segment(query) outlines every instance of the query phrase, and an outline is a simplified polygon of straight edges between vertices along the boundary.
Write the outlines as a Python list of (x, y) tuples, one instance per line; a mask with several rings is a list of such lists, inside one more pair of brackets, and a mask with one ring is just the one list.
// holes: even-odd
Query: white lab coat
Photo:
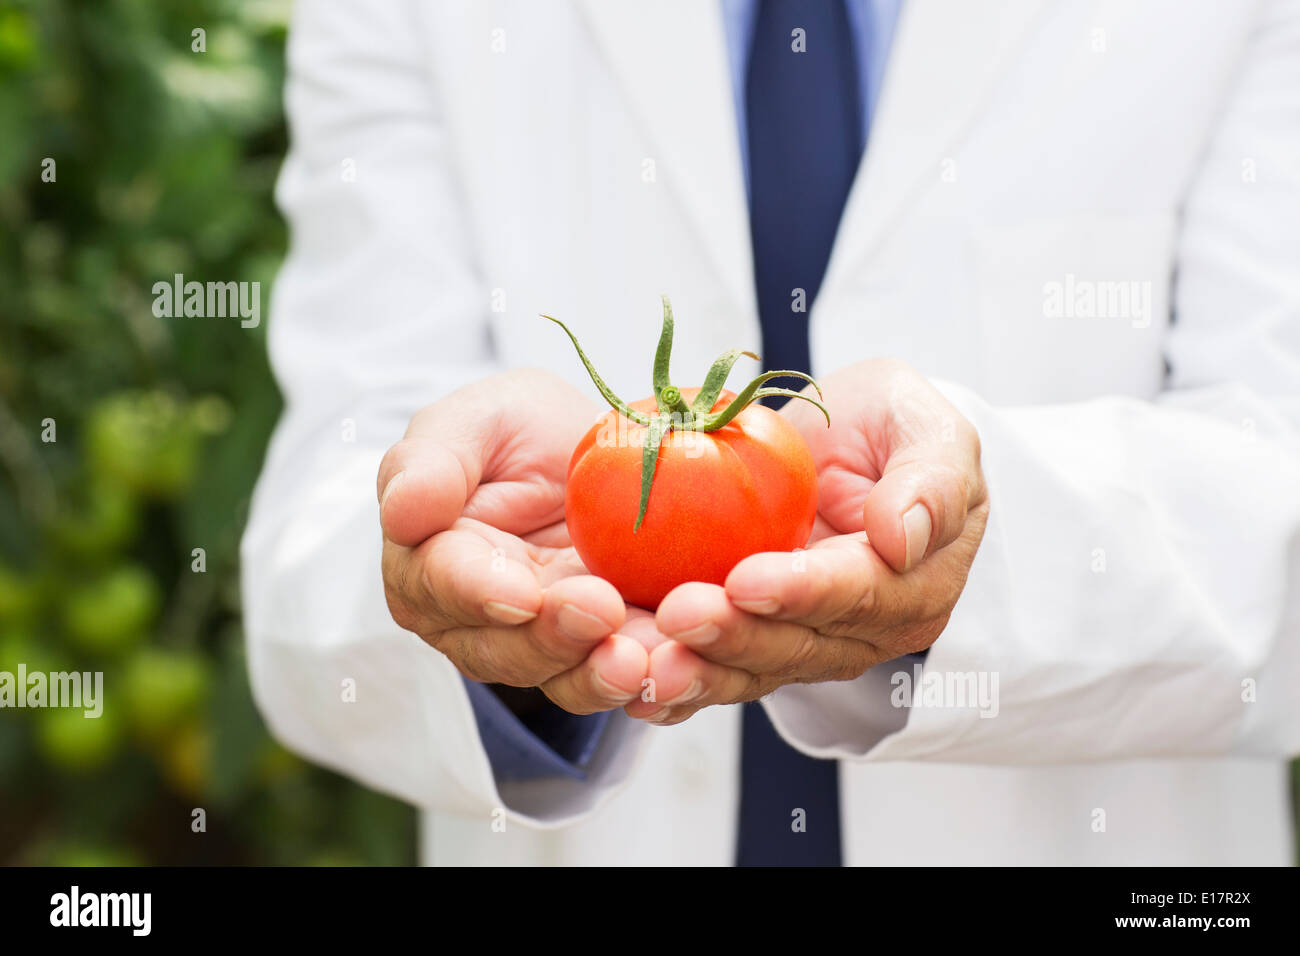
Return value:
[[(806, 753), (840, 758), (847, 863), (1286, 864), (1292, 855), (1285, 759), (1300, 749), (1300, 12), (1297, 2), (1090, 2), (907, 0), (870, 139), (810, 325), (818, 374), (872, 355), (900, 356), (937, 382), (981, 432), (991, 519), (963, 597), (929, 657), (926, 671), (996, 673), (999, 712), (889, 705), (891, 664), (850, 682), (784, 688), (765, 704), (785, 738)], [(614, 388), (630, 399), (647, 393), (661, 290), (671, 293), (678, 321), (675, 381), (699, 379), (717, 352), (759, 345), (743, 186), (720, 14), (714, 2), (300, 2), (289, 41), (292, 147), (277, 193), (294, 231), (290, 255), (274, 291), (269, 348), (288, 402), (257, 490), (243, 546), (247, 633), (255, 696), (274, 733), (295, 751), (423, 808), (423, 860), (434, 863), (729, 863), (737, 812), (739, 708), (713, 707), (678, 727), (652, 728), (616, 714), (587, 778), (496, 786), (459, 675), (445, 658), (390, 621), (381, 589), (376, 467), (413, 412), (458, 385), (511, 366), (541, 365), (591, 389), (567, 339), (538, 312), (564, 317)]]

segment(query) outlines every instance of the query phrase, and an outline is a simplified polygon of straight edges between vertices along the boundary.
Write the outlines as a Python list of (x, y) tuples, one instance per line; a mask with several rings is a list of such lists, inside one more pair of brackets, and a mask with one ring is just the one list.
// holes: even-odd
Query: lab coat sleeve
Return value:
[(951, 622), (931, 650), (918, 686), (912, 661), (888, 662), (850, 683), (784, 687), (766, 705), (785, 738), (810, 754), (869, 760), (927, 760), (1015, 765), (1142, 757), (1213, 755), (1288, 756), (1300, 751), (1300, 158), (1300, 5), (1267, 5), (1186, 198), (1177, 251), (1173, 323), (1166, 337), (1167, 388), (1151, 402), (1117, 397), (1052, 407), (993, 407), (965, 387), (938, 384), (979, 430), (992, 508), (986, 534)]
[(451, 390), (497, 371), (487, 319), (491, 291), (478, 273), (451, 153), (413, 3), (353, 4), (305, 0), (297, 5), (289, 42), (287, 98), (292, 144), (276, 192), (291, 229), (291, 250), (275, 287), (268, 335), (271, 361), (286, 401), (254, 497), (242, 547), (242, 579), (250, 670), (255, 698), (274, 735), (296, 752), (421, 807), (482, 816), (485, 827), (504, 816), (543, 826), (560, 824), (594, 807), (630, 770), (624, 744), (631, 722), (616, 714), (586, 769), (586, 779), (496, 785), (462, 679), (448, 660), (392, 621), (383, 594), (375, 481), (381, 456), (402, 434), (413, 412)]

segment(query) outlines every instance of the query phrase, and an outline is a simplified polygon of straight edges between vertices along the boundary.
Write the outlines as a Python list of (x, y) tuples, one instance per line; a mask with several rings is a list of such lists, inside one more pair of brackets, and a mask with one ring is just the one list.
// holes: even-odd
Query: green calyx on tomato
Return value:
[(655, 412), (638, 411), (618, 397), (600, 377), (573, 334), (563, 322), (549, 315), (541, 316), (560, 326), (572, 342), (594, 385), (615, 411), (644, 428), (646, 436), (642, 453), (640, 502), (632, 532), (639, 531), (646, 514), (662, 441), (672, 431), (712, 433), (724, 428), (752, 403), (767, 396), (783, 396), (805, 400), (820, 409), (830, 424), (829, 412), (821, 402), (804, 393), (781, 387), (764, 387), (766, 382), (779, 377), (795, 377), (811, 383), (821, 399), (822, 394), (815, 380), (807, 374), (791, 370), (766, 371), (754, 378), (724, 407), (714, 410), (732, 369), (742, 355), (759, 360), (754, 352), (738, 349), (729, 350), (716, 359), (694, 399), (688, 403), (679, 388), (671, 384), (669, 370), (675, 322), (667, 294), (661, 296), (663, 305), (663, 324), (653, 364), (652, 378)]

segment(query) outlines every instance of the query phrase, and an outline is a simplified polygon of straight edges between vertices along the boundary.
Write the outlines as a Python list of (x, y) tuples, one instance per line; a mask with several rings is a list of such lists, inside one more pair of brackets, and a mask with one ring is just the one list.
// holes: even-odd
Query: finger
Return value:
[(702, 658), (689, 648), (673, 640), (656, 647), (649, 656), (647, 675), (647, 691), (624, 708), (629, 716), (659, 724), (673, 724), (685, 719), (701, 707), (713, 704), (734, 703), (759, 697), (765, 692), (766, 684), (752, 674)]
[[(429, 641), (471, 679), (517, 687), (538, 687), (581, 664), (615, 630), (623, 618), (623, 604), (611, 585), (595, 577), (567, 579), (545, 592), (538, 612), (531, 618), (512, 626), (489, 623), (456, 626), (430, 633)], [(645, 670), (643, 665), (636, 677), (637, 689)], [(489, 606), (489, 618), (495, 610)]]
[(649, 653), (662, 644), (670, 640), (658, 630), (653, 613), (642, 608), (632, 606), (627, 608), (627, 617), (624, 624), (619, 629), (621, 633), (638, 641)]
[(926, 554), (950, 540), (958, 533), (965, 516), (965, 493), (957, 474), (945, 466), (923, 462), (915, 462), (898, 468), (883, 476), (868, 495), (863, 507), (863, 525), (870, 543), (894, 570), (905, 572), (919, 564)]
[(980, 463), (979, 441), (974, 429), (962, 420), (960, 424), (949, 421), (938, 435), (929, 435), (916, 442), (909, 437), (892, 449), (881, 476), (868, 493), (863, 508), (863, 526), (873, 548), (895, 571), (907, 572), (929, 555), (955, 541), (965, 526), (968, 510), (981, 503), (986, 495)]
[(792, 571), (789, 555), (762, 554), (749, 557), (735, 567), (724, 585), (733, 602), (764, 608), (766, 617), (803, 623), (825, 635), (853, 639), (867, 649), (866, 667), (927, 647), (941, 633), (963, 586), (987, 517), (987, 501), (971, 511), (971, 517), (959, 538), (904, 575), (892, 571), (860, 534), (831, 537), (803, 554), (802, 571)]
[(403, 438), (384, 455), (377, 480), (380, 501), (381, 523), (391, 541), (412, 547), (434, 534), (450, 527), (464, 511), (467, 502), (483, 478), (484, 463), (502, 440), (499, 418), (484, 400), (482, 383), (461, 389), (415, 413)]
[(556, 704), (570, 713), (587, 714), (614, 709), (639, 698), (648, 668), (648, 653), (638, 641), (620, 634), (612, 634), (602, 640), (581, 663), (543, 683), (540, 688)]
[(542, 610), (543, 590), (532, 570), (474, 531), (454, 528), (434, 536), (412, 552), (412, 566), (399, 569), (399, 585), (407, 599), (425, 613), (427, 630), (439, 630), (454, 626), (480, 626), (492, 624), (518, 625), (533, 620)]
[(802, 624), (767, 618), (743, 611), (732, 602), (723, 587), (701, 583), (687, 583), (676, 588), (662, 601), (655, 620), (660, 631), (708, 660), (784, 682), (839, 679), (860, 674), (871, 662), (871, 648), (847, 637), (825, 636)]
[(625, 622), (626, 606), (614, 586), (603, 579), (590, 575), (578, 575), (557, 581), (546, 589), (540, 613), (527, 627), (527, 637), (547, 658), (570, 668), (586, 658), (598, 644), (621, 627)]
[(557, 377), (539, 370), (515, 370), (474, 383), (419, 411), (412, 419), (403, 440), (392, 448), (381, 463), (377, 483), (383, 527), (396, 543), (411, 546), (446, 528), (463, 512), (509, 532), (523, 534), (550, 524), (562, 516), (562, 484), (571, 450), (591, 421), (591, 402)]
[[(781, 683), (852, 679), (876, 661), (873, 648), (852, 637), (825, 635), (804, 624), (747, 613), (735, 605), (724, 589), (710, 584), (685, 584), (668, 595), (659, 607), (658, 629), (707, 659), (769, 678), (779, 679)], [(762, 606), (770, 606), (771, 597)]]
[(379, 470), (380, 520), (385, 536), (396, 544), (411, 547), (450, 527), (464, 510), (468, 494), (478, 479), (467, 475), (461, 458), (445, 445), (422, 438), (406, 438), (394, 445), (385, 455)]
[(830, 538), (809, 550), (791, 553), (767, 552), (752, 555), (739, 562), (728, 575), (723, 587), (729, 600), (742, 611), (778, 620), (795, 622), (824, 631), (838, 622), (854, 621), (866, 624), (895, 612), (892, 603), (893, 592), (882, 586), (896, 576), (868, 544), (863, 534)]

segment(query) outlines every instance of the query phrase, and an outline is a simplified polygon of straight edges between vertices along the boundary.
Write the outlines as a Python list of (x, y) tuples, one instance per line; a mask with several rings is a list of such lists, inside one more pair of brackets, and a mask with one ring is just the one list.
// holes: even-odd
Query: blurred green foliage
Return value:
[[(150, 0), (29, 0), (0, 6), (0, 669), (103, 671), (105, 707), (99, 720), (61, 709), (0, 711), (0, 863), (413, 863), (416, 827), (411, 809), (300, 761), (271, 741), (250, 699), (239, 622), (237, 548), (247, 503), (280, 402), (265, 361), (265, 324), (245, 330), (236, 319), (155, 317), (152, 286), (182, 272), (188, 281), (261, 281), (263, 314), (287, 237), (270, 196), (286, 143), (280, 96), (288, 3), (242, 0), (160, 3)], [(205, 809), (207, 831), (192, 833), (191, 812)], [(195, 548), (203, 548), (205, 571), (193, 570)], [(194, 50), (196, 29), (203, 29), (204, 52)]]

